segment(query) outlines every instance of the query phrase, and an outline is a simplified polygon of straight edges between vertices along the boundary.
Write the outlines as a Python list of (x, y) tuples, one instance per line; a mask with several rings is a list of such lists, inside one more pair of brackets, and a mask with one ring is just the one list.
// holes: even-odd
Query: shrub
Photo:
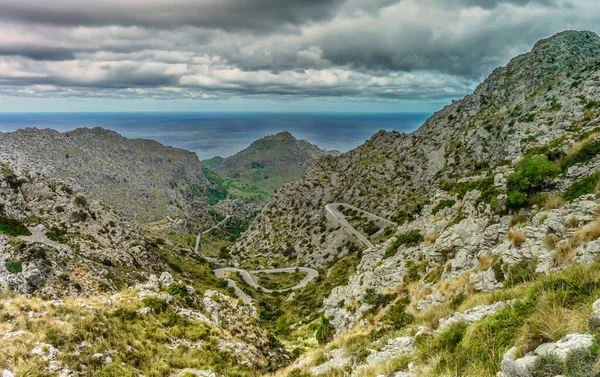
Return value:
[(410, 302), (410, 300), (407, 296), (395, 302), (388, 310), (383, 318), (384, 322), (386, 323), (395, 329), (400, 329), (413, 322), (414, 318), (411, 314), (406, 312), (406, 310)]
[(408, 247), (415, 246), (419, 244), (424, 241), (423, 235), (419, 232), (414, 230), (407, 233), (398, 235), (396, 239), (392, 245), (387, 249), (384, 255), (384, 259), (393, 256), (397, 253), (397, 249), (402, 245), (404, 245)]
[(88, 203), (86, 198), (82, 196), (77, 196), (74, 201), (76, 205), (77, 205), (81, 207), (86, 207)]
[(67, 241), (66, 237), (67, 233), (67, 230), (63, 228), (60, 228), (56, 226), (52, 226), (49, 230), (46, 231), (46, 236), (51, 240), (61, 243), (66, 243)]
[(23, 235), (28, 236), (32, 234), (23, 223), (15, 219), (9, 218), (0, 215), (0, 232), (14, 237)]
[(230, 259), (231, 257), (230, 251), (229, 250), (226, 246), (222, 246), (219, 251), (218, 257), (222, 259)]
[(142, 301), (145, 306), (151, 308), (155, 314), (165, 313), (169, 308), (169, 304), (166, 301), (159, 299), (155, 297), (145, 297)]
[(316, 332), (316, 338), (320, 345), (326, 344), (334, 337), (335, 331), (334, 327), (330, 324), (329, 320), (322, 314), (321, 319)]
[(175, 263), (167, 262), (168, 266), (174, 271), (178, 273), (183, 273), (183, 269), (177, 264)]
[(600, 172), (596, 172), (580, 180), (573, 183), (565, 192), (563, 196), (565, 200), (571, 202), (583, 195), (590, 194), (595, 192), (597, 187), (600, 182)]
[(556, 165), (548, 160), (547, 156), (535, 155), (526, 157), (515, 167), (515, 171), (509, 175), (507, 183), (508, 196), (507, 205), (511, 208), (518, 208), (524, 205), (529, 195), (538, 192), (549, 184), (550, 180), (557, 176), (560, 172), (560, 168)]
[(406, 262), (406, 272), (403, 278), (405, 284), (418, 280), (423, 273), (426, 269), (428, 265), (428, 262), (424, 260), (418, 263), (410, 260)]
[(439, 211), (449, 207), (451, 207), (457, 202), (453, 199), (449, 199), (445, 200), (440, 200), (436, 206), (432, 209), (432, 214), (434, 215), (438, 213)]
[(5, 268), (11, 273), (18, 273), (22, 272), (22, 264), (20, 261), (16, 260), (6, 260), (4, 264)]

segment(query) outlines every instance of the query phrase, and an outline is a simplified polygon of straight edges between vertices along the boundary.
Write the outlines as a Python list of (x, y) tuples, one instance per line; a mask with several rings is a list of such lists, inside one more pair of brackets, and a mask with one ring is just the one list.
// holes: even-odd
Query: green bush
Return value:
[(14, 237), (23, 235), (28, 236), (32, 234), (23, 223), (15, 219), (9, 218), (0, 215), (0, 232)]
[(468, 182), (457, 183), (450, 192), (451, 195), (459, 194), (459, 198), (463, 198), (466, 193), (475, 190), (481, 191), (481, 194), (477, 201), (478, 203), (483, 202), (488, 204), (492, 204), (496, 198), (500, 193), (496, 188), (494, 184), (494, 176), (489, 176), (479, 180)]
[(20, 261), (16, 260), (6, 260), (4, 264), (5, 268), (11, 273), (18, 273), (22, 272), (22, 264)]
[(329, 320), (324, 316), (321, 316), (321, 320), (319, 324), (318, 328), (316, 332), (316, 338), (320, 345), (326, 344), (334, 337), (335, 331), (334, 327), (330, 324)]
[(457, 202), (453, 199), (442, 199), (444, 200), (440, 200), (436, 206), (432, 209), (432, 214), (434, 215), (438, 213), (439, 211), (444, 209), (448, 207), (451, 207)]
[(399, 300), (391, 306), (384, 316), (383, 319), (385, 323), (391, 326), (395, 329), (400, 329), (404, 327), (413, 322), (414, 318), (411, 314), (405, 311), (410, 303), (409, 297), (406, 297)]
[(556, 165), (548, 160), (547, 156), (537, 155), (525, 157), (515, 168), (515, 171), (508, 176), (507, 189), (508, 193), (507, 206), (510, 208), (519, 208), (525, 205), (526, 201), (529, 196), (538, 192), (547, 186), (553, 178), (557, 176), (560, 172), (560, 168)]
[(583, 195), (594, 193), (598, 184), (600, 181), (600, 172), (596, 172), (580, 180), (573, 183), (565, 192), (563, 196), (566, 201), (572, 202), (577, 198)]
[(406, 272), (403, 278), (405, 284), (418, 280), (425, 271), (428, 265), (428, 262), (424, 260), (418, 263), (411, 260), (406, 262)]
[(174, 271), (178, 273), (183, 273), (184, 270), (177, 264), (176, 263), (168, 262), (168, 266)]
[(218, 257), (222, 259), (230, 259), (231, 257), (230, 251), (229, 250), (226, 246), (222, 246), (219, 250), (219, 252)]
[(86, 207), (88, 203), (86, 198), (82, 196), (77, 196), (74, 201), (76, 205), (80, 206), (81, 207)]
[(424, 241), (424, 236), (419, 232), (414, 230), (407, 233), (398, 235), (396, 239), (390, 247), (389, 246), (384, 255), (384, 259), (395, 255), (399, 246), (404, 245), (408, 247), (415, 246), (419, 244)]
[(169, 308), (169, 304), (166, 301), (159, 299), (155, 297), (145, 297), (142, 301), (145, 306), (151, 308), (155, 314), (165, 313)]
[(46, 231), (46, 236), (51, 240), (61, 243), (66, 243), (67, 241), (66, 237), (67, 233), (67, 230), (63, 228), (60, 228), (56, 226), (52, 226), (49, 230)]

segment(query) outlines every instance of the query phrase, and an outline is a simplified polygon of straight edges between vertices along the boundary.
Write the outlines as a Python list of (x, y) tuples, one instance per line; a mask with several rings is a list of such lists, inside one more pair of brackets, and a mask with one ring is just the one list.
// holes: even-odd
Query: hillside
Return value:
[[(532, 50), (497, 69), (469, 95), (437, 112), (412, 134), (380, 131), (360, 147), (338, 156), (323, 155), (285, 133), (262, 139), (230, 160), (214, 159), (203, 167), (193, 155), (144, 141), (131, 141), (99, 128), (62, 134), (47, 130), (26, 130), (0, 136), (0, 158), (8, 159), (0, 167), (0, 342), (0, 369), (6, 376), (146, 376), (211, 377), (228, 376), (431, 377), (595, 377), (600, 371), (600, 36), (590, 32), (566, 31), (536, 43)], [(135, 214), (157, 199), (162, 216), (173, 212), (186, 219), (209, 208), (212, 224), (228, 216), (252, 218), (252, 206), (230, 197), (233, 179), (263, 180), (268, 169), (281, 178), (288, 163), (302, 178), (279, 188), (238, 240), (234, 240), (246, 226), (241, 220), (206, 230), (207, 243), (228, 240), (217, 250), (194, 252), (195, 233), (173, 232), (168, 218), (141, 229), (139, 222), (119, 212), (119, 202)], [(123, 183), (112, 199), (103, 182), (110, 176)], [(181, 201), (177, 209), (159, 204), (166, 199)], [(147, 190), (157, 193), (155, 197), (132, 199)], [(275, 190), (271, 182), (259, 191)], [(313, 155), (310, 168), (302, 159)], [(257, 186), (246, 183), (243, 193)]]
[(208, 263), (185, 249), (162, 239), (143, 235), (135, 223), (113, 211), (110, 207), (77, 193), (66, 183), (3, 162), (0, 169), (0, 344), (4, 350), (0, 355), (0, 368), (4, 376), (21, 375), (42, 376), (109, 375), (114, 376), (137, 375), (159, 376), (200, 372), (200, 368), (221, 373), (249, 374), (259, 370), (271, 370), (284, 363), (285, 351), (269, 338), (267, 332), (255, 325), (258, 317), (255, 307), (238, 302), (213, 274)]
[(75, 190), (81, 191), (130, 216), (139, 218), (143, 222), (160, 220), (169, 215), (173, 217), (181, 216), (201, 222), (207, 221), (206, 189), (209, 184), (202, 174), (202, 165), (195, 154), (180, 149), (164, 146), (154, 141), (141, 139), (127, 139), (114, 132), (100, 128), (88, 129), (82, 128), (62, 133), (48, 129), (34, 129), (30, 128), (9, 133), (0, 133), (0, 160), (6, 160), (23, 169), (30, 170), (68, 182)]
[(305, 140), (299, 140), (295, 138), (288, 132), (281, 132), (275, 135), (265, 137), (254, 142), (247, 148), (225, 159), (217, 157), (205, 162), (209, 168), (226, 179), (257, 188), (267, 195), (271, 195), (284, 184), (298, 180), (303, 172), (316, 161), (320, 158), (326, 156), (338, 155), (339, 152), (322, 150)]
[[(471, 94), (436, 113), (415, 133), (379, 132), (363, 145), (338, 157), (321, 159), (296, 183), (282, 187), (232, 249), (239, 254), (236, 261), (252, 268), (301, 265), (319, 269), (324, 276), (344, 282), (324, 295), (324, 317), (295, 321), (294, 313), (308, 305), (302, 292), (280, 308), (283, 317), (291, 318), (292, 339), (307, 328), (319, 329), (323, 346), (302, 358), (286, 371), (295, 376), (325, 375), (468, 376), (592, 376), (599, 371), (594, 340), (600, 294), (598, 268), (600, 152), (600, 39), (595, 33), (567, 31), (536, 43), (531, 52), (512, 59), (507, 66), (498, 68)], [(367, 238), (368, 244), (350, 232), (351, 228)], [(376, 216), (397, 224), (390, 225)]]

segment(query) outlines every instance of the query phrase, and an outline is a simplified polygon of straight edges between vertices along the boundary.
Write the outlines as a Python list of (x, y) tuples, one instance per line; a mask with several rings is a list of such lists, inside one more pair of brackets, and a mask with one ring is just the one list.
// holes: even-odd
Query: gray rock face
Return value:
[(492, 268), (490, 269), (470, 275), (470, 282), (475, 290), (480, 291), (492, 291), (503, 287), (503, 283), (496, 280), (495, 274)]
[(501, 363), (501, 370), (497, 377), (530, 377), (535, 371), (535, 364), (538, 357), (550, 354), (564, 362), (570, 353), (574, 351), (583, 349), (588, 350), (594, 344), (594, 340), (592, 336), (588, 334), (568, 334), (557, 342), (544, 344), (537, 347), (535, 351), (517, 359), (518, 349), (512, 348), (505, 354)]
[[(487, 212), (486, 224), (462, 224), (455, 235), (447, 235), (443, 242), (460, 252), (467, 232), (470, 238), (485, 237), (484, 244), (492, 246), (504, 235), (494, 231), (485, 232), (486, 228), (498, 222), (493, 210), (487, 204), (493, 201), (501, 206), (505, 198), (504, 188), (511, 169), (498, 163), (505, 160), (518, 161), (525, 150), (557, 140), (568, 132), (562, 126), (580, 121), (585, 110), (578, 96), (584, 91), (587, 99), (599, 101), (600, 95), (596, 89), (597, 73), (584, 73), (579, 82), (574, 82), (570, 72), (587, 72), (588, 65), (598, 63), (597, 53), (587, 53), (599, 49), (600, 39), (596, 34), (587, 32), (565, 32), (541, 42), (529, 53), (514, 58), (507, 66), (496, 69), (473, 93), (437, 112), (412, 134), (380, 131), (361, 146), (338, 157), (321, 159), (305, 173), (300, 181), (283, 187), (266, 206), (237, 244), (235, 248), (247, 256), (267, 250), (274, 254), (281, 252), (285, 244), (290, 243), (308, 266), (323, 266), (323, 255), (336, 252), (338, 245), (319, 241), (328, 234), (323, 206), (335, 202), (346, 203), (394, 221), (402, 208), (416, 217), (432, 214), (422, 207), (439, 197), (442, 182), (456, 182), (456, 177), (465, 177), (464, 181), (487, 180), (485, 187), (497, 188), (496, 197), (479, 201), (474, 209), (456, 211), (460, 206), (443, 209), (433, 217), (447, 217), (445, 210), (455, 214), (456, 220)], [(599, 169), (593, 162), (590, 168), (573, 169), (564, 184), (568, 186), (573, 181)], [(540, 250), (528, 245), (521, 250), (507, 250), (515, 259), (534, 256)], [(550, 221), (560, 238), (568, 231), (563, 225)], [(486, 162), (492, 169), (481, 172), (474, 168), (477, 162)], [(560, 112), (553, 109), (547, 98), (557, 98), (560, 102)], [(598, 114), (594, 114), (582, 132), (593, 129)], [(459, 268), (473, 260), (464, 258), (456, 261)], [(574, 141), (566, 141), (560, 148), (565, 148)], [(442, 192), (449, 197), (452, 188)]]

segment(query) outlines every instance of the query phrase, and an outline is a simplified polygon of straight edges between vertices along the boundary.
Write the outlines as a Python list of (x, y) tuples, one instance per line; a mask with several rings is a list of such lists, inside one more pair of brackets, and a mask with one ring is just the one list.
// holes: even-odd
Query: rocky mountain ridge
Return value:
[(210, 184), (202, 174), (202, 165), (194, 153), (166, 146), (151, 140), (125, 138), (115, 132), (97, 127), (92, 129), (82, 128), (62, 133), (54, 130), (29, 128), (9, 133), (0, 133), (0, 160), (5, 160), (20, 168), (65, 181), (75, 189), (107, 204), (131, 217), (136, 217), (143, 222), (160, 220), (169, 215), (175, 217), (180, 216), (200, 222), (207, 222), (206, 189)]

